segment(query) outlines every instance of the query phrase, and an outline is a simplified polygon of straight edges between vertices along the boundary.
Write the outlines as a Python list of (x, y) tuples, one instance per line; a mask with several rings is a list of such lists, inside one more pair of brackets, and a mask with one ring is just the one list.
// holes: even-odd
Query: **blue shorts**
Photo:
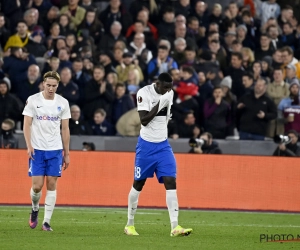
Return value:
[(60, 177), (62, 168), (63, 160), (62, 150), (54, 150), (50, 151), (38, 150), (34, 149), (34, 154), (33, 156), (34, 160), (29, 159), (29, 169), (28, 174), (30, 177), (35, 176), (53, 176)]
[(153, 178), (154, 174), (155, 173), (159, 183), (163, 183), (163, 178), (164, 176), (168, 177), (172, 177), (176, 178), (176, 161), (172, 149), (167, 140), (159, 143), (148, 142), (139, 137), (136, 149), (135, 165), (134, 178), (136, 180), (141, 180), (149, 178)]

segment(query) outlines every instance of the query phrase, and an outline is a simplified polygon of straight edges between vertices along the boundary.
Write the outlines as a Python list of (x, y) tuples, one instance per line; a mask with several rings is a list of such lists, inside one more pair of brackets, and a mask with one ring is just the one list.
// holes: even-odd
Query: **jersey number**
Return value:
[(135, 166), (135, 178), (140, 178), (141, 176), (141, 171), (140, 167)]

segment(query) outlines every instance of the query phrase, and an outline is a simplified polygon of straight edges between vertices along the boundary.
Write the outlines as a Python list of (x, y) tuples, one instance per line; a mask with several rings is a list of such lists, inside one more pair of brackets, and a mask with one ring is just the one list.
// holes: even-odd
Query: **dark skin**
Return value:
[[(139, 111), (138, 110), (142, 126), (145, 126), (155, 117), (158, 111), (159, 105), (159, 101), (156, 107), (155, 105), (151, 111), (147, 111), (141, 110), (143, 111)], [(162, 82), (158, 81), (155, 86), (155, 89), (157, 93), (163, 95), (171, 90), (172, 90), (173, 84), (172, 82)], [(176, 189), (176, 178), (168, 176), (164, 176), (163, 179), (164, 185), (166, 190), (169, 190)], [(144, 180), (135, 180), (134, 179), (133, 186), (137, 191), (141, 191), (147, 179), (142, 179)]]

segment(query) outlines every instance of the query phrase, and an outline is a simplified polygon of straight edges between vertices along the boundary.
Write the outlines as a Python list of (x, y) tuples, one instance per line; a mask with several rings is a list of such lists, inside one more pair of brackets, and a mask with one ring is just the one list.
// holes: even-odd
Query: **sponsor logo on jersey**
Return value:
[(45, 120), (50, 121), (58, 121), (59, 119), (59, 117), (52, 117), (44, 115), (45, 116), (40, 116), (36, 115), (36, 119), (39, 120), (43, 120), (47, 121)]

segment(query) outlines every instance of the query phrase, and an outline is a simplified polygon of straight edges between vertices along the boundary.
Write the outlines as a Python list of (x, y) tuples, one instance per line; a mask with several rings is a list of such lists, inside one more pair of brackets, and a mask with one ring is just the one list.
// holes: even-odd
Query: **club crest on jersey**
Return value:
[(57, 109), (60, 113), (61, 110), (61, 107), (59, 106), (58, 105)]
[(141, 96), (138, 97), (138, 102), (141, 103), (142, 101), (143, 100)]

